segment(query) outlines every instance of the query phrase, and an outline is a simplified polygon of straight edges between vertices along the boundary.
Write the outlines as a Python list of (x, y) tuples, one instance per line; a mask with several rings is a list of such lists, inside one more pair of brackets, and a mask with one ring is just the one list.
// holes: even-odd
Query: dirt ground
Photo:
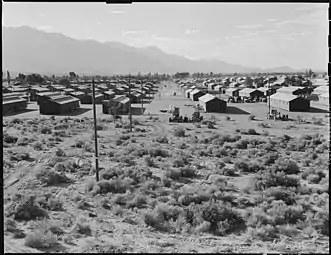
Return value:
[[(18, 141), (6, 137), (3, 155), (4, 203), (6, 215), (5, 224), (4, 243), (5, 253), (66, 252), (110, 252), (188, 252), (201, 253), (234, 252), (245, 253), (268, 252), (296, 252), (329, 253), (329, 237), (315, 231), (299, 230), (299, 236), (285, 234), (272, 240), (259, 240), (256, 230), (240, 230), (223, 235), (215, 235), (207, 231), (194, 232), (197, 228), (187, 231), (180, 221), (164, 220), (165, 229), (146, 217), (147, 213), (160, 217), (170, 210), (161, 208), (186, 207), (177, 205), (179, 200), (172, 204), (175, 192), (189, 192), (184, 190), (197, 190), (196, 193), (207, 192), (212, 186), (222, 189), (223, 195), (238, 201), (244, 197), (253, 201), (257, 195), (246, 191), (252, 188), (252, 181), (258, 173), (238, 173), (230, 176), (215, 170), (219, 160), (225, 161), (225, 169), (237, 171), (236, 162), (248, 157), (247, 161), (265, 157), (258, 154), (261, 147), (250, 145), (245, 149), (240, 147), (234, 148), (231, 140), (225, 143), (222, 149), (229, 152), (228, 156), (212, 156), (217, 145), (207, 140), (217, 136), (222, 137), (239, 135), (241, 140), (262, 140), (263, 146), (271, 139), (277, 139), (285, 134), (291, 137), (294, 146), (305, 135), (315, 137), (308, 141), (322, 140), (323, 145), (314, 146), (320, 150), (316, 159), (310, 159), (311, 163), (305, 161), (309, 155), (303, 150), (285, 149), (278, 144), (272, 144), (277, 150), (279, 157), (291, 157), (300, 167), (301, 174), (313, 167), (321, 169), (326, 175), (323, 180), (330, 178), (327, 167), (328, 151), (324, 149), (329, 140), (329, 117), (324, 113), (288, 113), (291, 121), (271, 121), (264, 118), (268, 109), (266, 104), (260, 103), (228, 104), (231, 111), (223, 114), (215, 113), (202, 113), (204, 120), (214, 121), (214, 128), (210, 129), (207, 124), (178, 123), (168, 123), (169, 113), (161, 113), (159, 109), (165, 109), (172, 105), (180, 107), (181, 115), (192, 115), (193, 108), (184, 104), (195, 104), (186, 98), (175, 83), (162, 83), (162, 88), (149, 105), (145, 104), (145, 115), (134, 115), (134, 133), (128, 133), (127, 118), (123, 117), (124, 124), (113, 123), (108, 115), (102, 114), (101, 106), (97, 106), (98, 123), (101, 127), (98, 133), (99, 166), (101, 177), (105, 173), (115, 173), (118, 177), (124, 170), (125, 180), (132, 181), (138, 179), (124, 192), (99, 193), (93, 180), (95, 176), (95, 167), (92, 113), (92, 105), (82, 105), (89, 110), (77, 116), (56, 116), (54, 120), (50, 120), (50, 116), (39, 116), (36, 104), (30, 104), (29, 108), (34, 110), (13, 116), (3, 118), (4, 132)], [(49, 199), (45, 208), (49, 217), (45, 220), (16, 220), (6, 211), (15, 211), (15, 197), (36, 194), (40, 205), (44, 194), (52, 194), (52, 201), (60, 201), (62, 209), (54, 209)], [(40, 173), (46, 169), (53, 169), (64, 174), (70, 181), (56, 184), (46, 184)], [(178, 179), (168, 174), (179, 169), (174, 162), (186, 159), (189, 166), (194, 168), (198, 174)], [(324, 210), (328, 195), (314, 193), (315, 201), (311, 202), (316, 210)], [(326, 182), (314, 184), (303, 179), (299, 181), (311, 187), (324, 187)], [(185, 132), (185, 136), (176, 136), (174, 130), (181, 126)], [(245, 134), (243, 130), (255, 129), (256, 135)], [(238, 212), (243, 215), (250, 209), (238, 207)], [(299, 114), (307, 123), (295, 122)], [(215, 184), (217, 180), (226, 178), (226, 184)], [(34, 239), (42, 239), (47, 246), (43, 247)], [(315, 124), (313, 118), (322, 118), (322, 123)], [(249, 114), (256, 116), (256, 120), (249, 120)], [(253, 220), (247, 216), (243, 216), (248, 223)], [(141, 174), (150, 174), (154, 177), (142, 177)], [(166, 180), (170, 181), (170, 186), (163, 186)], [(151, 154), (139, 155), (144, 150)], [(18, 233), (25, 233), (20, 237), (14, 236)], [(54, 226), (58, 226), (60, 230), (54, 231)], [(84, 122), (74, 121), (83, 118)], [(140, 104), (133, 106), (140, 108)], [(136, 206), (130, 207), (133, 202)]]

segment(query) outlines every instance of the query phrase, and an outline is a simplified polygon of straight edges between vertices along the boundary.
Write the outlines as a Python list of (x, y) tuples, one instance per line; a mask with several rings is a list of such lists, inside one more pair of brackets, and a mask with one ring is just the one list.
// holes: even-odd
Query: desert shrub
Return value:
[(146, 209), (148, 210), (143, 211), (142, 216), (142, 218), (145, 224), (148, 226), (156, 228), (159, 228), (162, 223), (154, 211), (150, 209)]
[(278, 159), (279, 155), (278, 153), (270, 152), (268, 152), (263, 158), (263, 164), (266, 165), (270, 165), (274, 164), (277, 159)]
[(232, 209), (227, 204), (210, 202), (205, 202), (200, 208), (200, 216), (203, 220), (211, 223), (210, 230), (213, 233), (217, 235), (223, 235), (229, 233), (244, 222), (242, 218), (239, 213)]
[(112, 202), (116, 204), (121, 205), (123, 206), (127, 204), (128, 200), (128, 196), (123, 194), (115, 194), (112, 198)]
[(182, 174), (181, 169), (165, 169), (165, 177), (169, 178), (173, 180), (177, 180), (181, 178), (182, 176)]
[(321, 181), (321, 177), (317, 174), (312, 174), (314, 173), (310, 174), (309, 175), (307, 178), (308, 182), (311, 183), (317, 184)]
[(168, 143), (168, 138), (165, 136), (159, 136), (154, 140), (159, 143), (164, 143), (164, 144)]
[(96, 126), (96, 130), (100, 131), (105, 129), (105, 127), (101, 124), (97, 124)]
[(10, 155), (10, 160), (13, 161), (18, 161), (27, 160), (31, 159), (30, 154), (27, 152), (18, 152)]
[(157, 156), (163, 157), (167, 157), (169, 156), (168, 152), (160, 148), (150, 148), (148, 152), (151, 157), (159, 157)]
[(146, 156), (145, 155), (144, 160), (147, 166), (152, 167), (155, 165), (154, 161), (153, 160), (150, 156)]
[(57, 198), (50, 198), (48, 201), (48, 206), (51, 211), (59, 211), (63, 210), (63, 202)]
[(316, 125), (323, 125), (323, 119), (321, 118), (317, 118), (317, 120), (314, 116), (312, 119), (313, 124)]
[(226, 115), (225, 120), (230, 121), (231, 119), (228, 115), (227, 117)]
[(274, 200), (280, 200), (284, 201), (287, 205), (292, 205), (296, 203), (295, 196), (294, 192), (293, 192), (288, 189), (284, 189), (283, 187), (279, 186), (275, 187), (271, 187), (265, 190), (264, 192), (271, 201)]
[(32, 231), (32, 232), (27, 234), (25, 240), (25, 246), (38, 249), (47, 248), (51, 248), (51, 247), (56, 245), (57, 243), (57, 239), (55, 235), (49, 230), (48, 230), (45, 228), (39, 228)]
[(37, 196), (33, 195), (23, 195), (19, 193), (16, 193), (11, 202), (10, 206), (6, 208), (6, 210), (5, 214), (7, 217), (14, 216), (14, 220), (20, 221), (24, 220), (26, 221), (35, 220), (39, 218), (48, 218), (48, 216), (47, 212), (40, 207), (36, 202), (36, 200)]
[(61, 148), (57, 148), (55, 154), (57, 157), (65, 157), (66, 155), (66, 154)]
[(173, 134), (174, 132), (174, 136), (179, 137), (185, 137), (185, 130), (181, 127), (177, 127), (176, 129), (175, 127)]
[(264, 130), (263, 130), (261, 134), (264, 136), (269, 136), (269, 132)]
[(248, 227), (247, 230), (246, 235), (249, 241), (250, 240), (256, 240), (269, 241), (274, 240), (277, 236), (277, 231), (274, 227), (269, 224), (265, 224), (267, 225), (263, 225), (257, 228)]
[(128, 184), (126, 181), (118, 179), (113, 179), (115, 180), (110, 180), (108, 181), (104, 180), (97, 182), (92, 191), (94, 190), (97, 194), (103, 194), (111, 192), (114, 193), (125, 193), (128, 188)]
[(138, 208), (142, 208), (146, 205), (147, 201), (146, 195), (145, 197), (143, 194), (136, 194), (134, 198), (132, 198), (134, 199), (128, 202), (130, 203), (127, 203), (128, 207), (131, 208), (135, 207)]
[(52, 129), (48, 127), (45, 126), (41, 128), (40, 131), (41, 134), (51, 134), (52, 133)]
[(280, 186), (287, 187), (294, 187), (296, 188), (300, 186), (300, 181), (297, 177), (291, 176), (286, 175), (284, 172), (279, 172), (275, 173), (271, 172), (266, 172), (262, 174), (264, 175), (258, 177), (258, 180), (255, 188), (258, 190), (263, 190), (270, 187)]
[(196, 226), (194, 230), (194, 231), (196, 234), (205, 233), (209, 232), (211, 227), (211, 223), (207, 221), (203, 221), (203, 222)]
[(67, 183), (70, 182), (70, 179), (62, 173), (59, 173), (55, 171), (49, 167), (45, 167), (41, 169), (36, 173), (36, 177), (38, 181), (39, 180), (47, 185), (55, 185), (63, 183)]
[(250, 164), (246, 163), (247, 162), (243, 160), (239, 160), (235, 162), (234, 165), (234, 169), (241, 172), (249, 172), (249, 165)]
[(161, 181), (165, 188), (166, 187), (170, 187), (172, 182), (171, 181), (169, 178), (165, 177), (166, 178), (162, 178)]
[(3, 142), (8, 143), (16, 143), (18, 140), (18, 138), (5, 133), (3, 137)]
[(300, 173), (300, 169), (298, 165), (293, 161), (289, 159), (280, 158), (275, 161), (273, 168), (276, 172), (283, 172), (287, 174), (296, 174)]
[(123, 156), (118, 159), (118, 162), (124, 163), (125, 165), (130, 166), (134, 166), (136, 164), (133, 158), (134, 157), (132, 157), (128, 155), (127, 156)]
[(270, 215), (272, 219), (272, 223), (271, 223), (273, 226), (289, 224), (295, 224), (300, 221), (304, 221), (306, 217), (305, 216), (304, 211), (302, 206), (294, 205), (288, 205), (283, 201), (274, 201), (271, 203), (271, 207), (267, 210), (268, 215)]
[(52, 128), (55, 130), (66, 130), (70, 127), (69, 126), (68, 124), (60, 124), (56, 125)]
[(185, 163), (183, 159), (181, 158), (177, 158), (173, 160), (173, 167), (179, 168), (180, 167), (184, 167)]
[(250, 135), (257, 135), (258, 134), (255, 129), (248, 129), (247, 134)]
[(128, 135), (122, 135), (118, 138), (121, 140), (124, 140), (125, 141), (130, 139), (130, 136)]
[(197, 176), (197, 173), (195, 169), (191, 167), (187, 166), (185, 166), (181, 168), (181, 176), (185, 178), (193, 178)]
[(92, 230), (90, 225), (86, 222), (77, 222), (76, 225), (76, 231), (80, 234), (88, 236), (92, 236)]
[(93, 152), (93, 147), (91, 143), (86, 141), (83, 145), (83, 147), (82, 147), (84, 151), (89, 152)]
[(119, 139), (118, 138), (115, 142), (116, 145), (118, 146), (123, 144), (125, 142), (123, 140)]
[(270, 128), (270, 125), (266, 123), (260, 122), (262, 123), (258, 123), (258, 127), (259, 126), (263, 128)]
[(223, 158), (223, 162), (226, 163), (231, 164), (232, 162), (232, 161), (231, 157), (226, 156)]
[(38, 141), (32, 144), (33, 149), (38, 150), (38, 151), (42, 150), (43, 146), (43, 143), (42, 143)]
[(247, 145), (251, 142), (247, 139), (244, 139), (237, 141), (234, 146), (236, 147), (234, 148), (241, 149), (247, 149)]
[(207, 125), (207, 128), (210, 129), (215, 129), (215, 126), (214, 125), (210, 120)]
[(118, 177), (118, 176), (117, 172), (113, 169), (108, 169), (104, 171), (103, 171), (100, 176), (101, 176), (101, 179), (106, 180), (110, 180), (112, 178)]
[(28, 145), (30, 141), (28, 137), (22, 137), (17, 141), (17, 145), (20, 146), (27, 146)]
[(21, 124), (24, 122), (18, 118), (15, 118), (11, 120), (10, 123), (11, 124)]
[(233, 169), (225, 168), (221, 168), (223, 169), (220, 169), (217, 173), (221, 175), (228, 176), (236, 176), (237, 174), (235, 170)]
[(217, 168), (217, 169), (221, 169), (225, 167), (226, 165), (223, 161), (219, 160), (216, 162), (215, 163), (215, 164)]
[(248, 198), (244, 197), (238, 197), (236, 200), (237, 206), (238, 208), (243, 209), (248, 208), (246, 207), (254, 206), (254, 202), (253, 204)]
[(4, 225), (4, 229), (5, 231), (14, 232), (16, 229), (17, 231), (17, 225), (16, 221), (13, 220), (8, 218), (6, 220), (5, 218)]

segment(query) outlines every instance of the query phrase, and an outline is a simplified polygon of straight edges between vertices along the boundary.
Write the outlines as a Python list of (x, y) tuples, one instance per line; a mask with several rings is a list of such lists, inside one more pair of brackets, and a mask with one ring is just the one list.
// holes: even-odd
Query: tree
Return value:
[(69, 75), (71, 79), (73, 79), (77, 77), (78, 76), (74, 73), (76, 72), (69, 72)]
[(120, 109), (122, 105), (120, 102), (115, 101), (111, 99), (108, 102), (108, 110), (109, 114), (111, 114), (113, 118), (114, 124), (116, 120), (118, 118), (118, 114)]
[(70, 85), (70, 81), (66, 78), (62, 78), (59, 82), (59, 84), (65, 86), (69, 86)]

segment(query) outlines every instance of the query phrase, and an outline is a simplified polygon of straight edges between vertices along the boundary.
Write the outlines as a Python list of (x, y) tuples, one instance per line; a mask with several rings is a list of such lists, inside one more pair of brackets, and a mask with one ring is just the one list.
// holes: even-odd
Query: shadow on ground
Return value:
[(3, 114), (3, 116), (9, 117), (10, 116), (15, 116), (21, 114), (27, 113), (29, 112), (38, 111), (38, 109), (26, 109), (18, 112), (10, 113)]
[(146, 108), (143, 108), (143, 109), (140, 107), (131, 107), (131, 114), (134, 115), (141, 115), (145, 112)]
[(91, 109), (87, 108), (78, 108), (76, 111), (68, 113), (60, 114), (54, 115), (56, 114), (46, 114), (48, 115), (63, 116), (69, 116), (67, 117), (71, 116), (70, 117), (74, 116), (78, 116), (85, 113), (89, 111), (91, 111)]
[(238, 114), (249, 115), (250, 113), (243, 110), (239, 108), (232, 106), (228, 106), (226, 112), (228, 114)]
[[(143, 104), (149, 104), (151, 102), (149, 101), (153, 99), (145, 99), (141, 101), (143, 101)], [(140, 103), (141, 103), (141, 102), (140, 101)]]
[(310, 108), (309, 112), (320, 113), (328, 113), (331, 112), (323, 109), (322, 109), (314, 107), (310, 107)]

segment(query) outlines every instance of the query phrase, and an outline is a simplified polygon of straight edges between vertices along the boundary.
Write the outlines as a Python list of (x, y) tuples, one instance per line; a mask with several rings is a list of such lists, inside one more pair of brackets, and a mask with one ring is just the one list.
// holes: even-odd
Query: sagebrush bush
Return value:
[(185, 137), (185, 131), (182, 127), (178, 127), (176, 128), (175, 128), (173, 132), (174, 134), (174, 136), (179, 137)]
[(195, 169), (189, 166), (185, 166), (181, 168), (181, 176), (185, 178), (193, 178), (197, 176), (197, 173)]
[(57, 157), (65, 157), (66, 155), (66, 154), (61, 148), (57, 148), (55, 154)]
[(154, 163), (153, 159), (149, 156), (145, 156), (144, 158), (144, 162), (145, 162), (147, 166), (152, 167), (156, 164)]
[(34, 195), (25, 195), (18, 193), (14, 194), (14, 195), (12, 200), (10, 206), (6, 208), (5, 213), (6, 217), (14, 216), (14, 220), (20, 221), (24, 220), (27, 221), (34, 220), (38, 218), (47, 218), (49, 217), (46, 211), (39, 206), (40, 205), (36, 203), (36, 198), (38, 198)]
[(36, 172), (36, 176), (37, 180), (39, 180), (43, 183), (47, 184), (48, 185), (55, 185), (63, 183), (69, 183), (70, 181), (70, 179), (63, 173), (59, 173), (55, 171), (49, 167), (45, 167), (43, 168), (38, 170), (37, 174)]
[(164, 143), (164, 144), (168, 143), (168, 138), (165, 136), (159, 136), (154, 140), (159, 143)]
[(42, 143), (38, 141), (34, 143), (33, 142), (32, 146), (34, 149), (39, 151), (42, 150), (43, 146), (43, 143)]
[(200, 209), (201, 216), (204, 220), (211, 223), (210, 231), (217, 235), (223, 235), (229, 233), (244, 222), (242, 218), (239, 213), (235, 211), (225, 204), (218, 204), (211, 202), (207, 202), (203, 204)]
[(264, 172), (262, 176), (258, 176), (258, 179), (256, 185), (256, 189), (259, 190), (263, 190), (270, 187), (280, 186), (287, 187), (294, 187), (296, 188), (300, 186), (300, 182), (299, 178), (293, 176), (289, 176), (282, 172), (272, 173), (274, 172)]
[(181, 178), (182, 176), (182, 174), (181, 169), (165, 169), (165, 177), (175, 180), (177, 180)]
[(144, 223), (148, 226), (156, 228), (160, 227), (160, 226), (162, 223), (154, 211), (150, 209), (146, 209), (148, 210), (143, 211), (142, 216)]
[(8, 143), (16, 143), (18, 140), (18, 138), (16, 137), (5, 133), (3, 137), (3, 142)]
[(165, 158), (163, 157), (168, 157), (169, 155), (169, 153), (167, 151), (160, 148), (150, 148), (148, 151), (149, 155), (152, 157), (157, 157), (159, 156)]
[(50, 248), (58, 243), (56, 237), (51, 231), (44, 228), (39, 228), (32, 231), (32, 232), (27, 234), (25, 240), (25, 246), (38, 249), (46, 248)]
[(41, 134), (51, 134), (52, 133), (52, 129), (48, 127), (45, 126), (41, 128), (40, 131)]
[(293, 161), (289, 159), (283, 158), (278, 158), (274, 163), (273, 169), (277, 172), (283, 172), (287, 174), (296, 174), (300, 173), (300, 169), (298, 165)]

